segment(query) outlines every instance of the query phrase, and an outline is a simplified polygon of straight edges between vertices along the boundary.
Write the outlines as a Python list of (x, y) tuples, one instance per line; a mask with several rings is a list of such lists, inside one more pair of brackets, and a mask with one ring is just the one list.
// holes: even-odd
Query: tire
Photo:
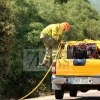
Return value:
[(85, 89), (80, 90), (81, 92), (85, 93), (89, 90)]
[(62, 90), (57, 90), (53, 91), (55, 92), (55, 98), (58, 99), (63, 99), (64, 91), (64, 89), (60, 89)]
[(76, 89), (73, 89), (69, 90), (69, 93), (71, 97), (76, 97), (77, 95), (77, 90)]

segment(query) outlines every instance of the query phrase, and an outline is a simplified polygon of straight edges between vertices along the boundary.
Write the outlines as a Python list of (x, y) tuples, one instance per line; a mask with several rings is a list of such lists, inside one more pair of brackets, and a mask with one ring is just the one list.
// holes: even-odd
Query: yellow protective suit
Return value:
[(59, 24), (51, 24), (46, 27), (46, 29), (45, 27), (41, 33), (40, 38), (44, 37), (45, 33), (46, 34), (55, 39), (56, 40), (60, 39), (59, 38), (59, 35), (61, 35), (64, 29), (64, 23), (66, 22)]
[(59, 37), (62, 33), (64, 30), (64, 24), (67, 22), (62, 22), (64, 23), (51, 24), (47, 26), (47, 27), (43, 29), (40, 35), (40, 37), (44, 43), (45, 47), (46, 47), (46, 51), (45, 56), (43, 62), (48, 62), (50, 58), (51, 55), (53, 59), (54, 58), (55, 58), (57, 48), (59, 43), (58, 44)]

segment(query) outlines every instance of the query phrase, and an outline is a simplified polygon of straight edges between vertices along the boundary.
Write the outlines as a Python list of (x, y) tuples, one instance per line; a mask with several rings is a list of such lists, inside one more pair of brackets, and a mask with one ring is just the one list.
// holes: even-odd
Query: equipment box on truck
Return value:
[(100, 90), (100, 41), (90, 40), (86, 39), (82, 41), (72, 41), (66, 42), (64, 48), (60, 48), (60, 46), (57, 51), (57, 55), (55, 59), (53, 60), (52, 65), (52, 75), (51, 79), (52, 83), (52, 89), (54, 90), (55, 94), (55, 98), (58, 99), (62, 99), (64, 94), (64, 91), (67, 90), (69, 92), (70, 96), (74, 97), (77, 96), (77, 91), (86, 92), (91, 89), (93, 89)]

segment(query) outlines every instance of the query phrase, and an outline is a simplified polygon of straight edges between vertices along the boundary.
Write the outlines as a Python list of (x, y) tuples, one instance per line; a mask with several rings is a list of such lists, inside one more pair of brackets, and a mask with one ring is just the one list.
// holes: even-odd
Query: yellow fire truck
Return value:
[(69, 92), (70, 96), (74, 97), (77, 96), (77, 91), (86, 92), (91, 89), (93, 89), (100, 90), (100, 41), (94, 40), (84, 39), (86, 40), (80, 41), (70, 41), (66, 42), (64, 48), (61, 48), (61, 46), (59, 46), (56, 57), (52, 63), (52, 75), (51, 79), (52, 85), (52, 89), (54, 90), (55, 94), (55, 98), (58, 99), (62, 99), (64, 94), (64, 91), (67, 90)]

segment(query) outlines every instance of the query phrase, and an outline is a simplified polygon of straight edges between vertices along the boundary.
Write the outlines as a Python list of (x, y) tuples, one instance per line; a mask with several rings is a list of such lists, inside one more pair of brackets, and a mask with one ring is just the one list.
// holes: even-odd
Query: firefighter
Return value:
[(43, 66), (47, 66), (50, 58), (52, 55), (52, 58), (53, 60), (56, 54), (56, 51), (58, 47), (58, 45), (61, 41), (62, 40), (58, 37), (62, 34), (63, 31), (68, 31), (70, 28), (70, 24), (67, 22), (62, 22), (64, 23), (51, 24), (47, 26), (47, 27), (43, 29), (40, 35), (40, 39), (43, 41), (46, 48), (46, 51), (45, 56), (42, 63), (39, 65)]

